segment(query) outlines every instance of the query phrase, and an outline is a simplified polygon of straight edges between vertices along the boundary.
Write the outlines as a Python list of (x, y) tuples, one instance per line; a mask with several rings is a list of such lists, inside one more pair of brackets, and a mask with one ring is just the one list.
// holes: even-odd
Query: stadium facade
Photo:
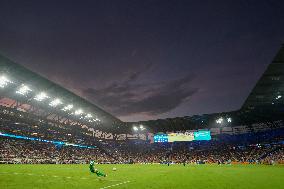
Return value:
[(0, 93), (1, 97), (0, 104), (2, 108), (22, 114), (22, 116), (29, 115), (33, 115), (42, 121), (46, 121), (55, 124), (67, 124), (92, 127), (111, 130), (113, 125), (120, 125), (122, 122), (117, 118), (81, 97), (73, 93), (59, 85), (53, 82), (2, 56), (0, 56)]

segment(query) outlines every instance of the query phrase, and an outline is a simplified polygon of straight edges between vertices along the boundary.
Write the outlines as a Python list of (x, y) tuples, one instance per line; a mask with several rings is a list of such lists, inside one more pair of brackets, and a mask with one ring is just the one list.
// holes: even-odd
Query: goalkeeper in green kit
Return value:
[(105, 173), (101, 172), (94, 168), (94, 165), (95, 161), (91, 161), (89, 165), (90, 172), (93, 173), (97, 173), (95, 174), (99, 177), (106, 177), (107, 175)]

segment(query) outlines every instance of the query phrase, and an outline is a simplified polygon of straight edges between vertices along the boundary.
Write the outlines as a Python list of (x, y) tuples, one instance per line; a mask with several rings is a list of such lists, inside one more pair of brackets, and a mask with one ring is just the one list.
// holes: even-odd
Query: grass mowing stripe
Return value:
[[(187, 188), (202, 189), (210, 189), (214, 188), (223, 189), (275, 189), (284, 189), (283, 181), (284, 175), (284, 166), (278, 165), (273, 166), (265, 165), (224, 165), (220, 166), (216, 165), (189, 165), (185, 166), (179, 165), (173, 165), (169, 166), (161, 165), (140, 165), (136, 164), (132, 165), (105, 165), (99, 164), (95, 166), (103, 172), (107, 173), (108, 177), (99, 180), (94, 174), (90, 174), (88, 165), (72, 165), (68, 164), (64, 165), (20, 165), (0, 165), (0, 189), (14, 189), (18, 188), (25, 189), (37, 188), (46, 189), (59, 189), (63, 188), (74, 189), (87, 189), (94, 188), (98, 189), (102, 188), (107, 189), (118, 189), (122, 188), (127, 189), (143, 189), (147, 188), (156, 189), (183, 189)], [(124, 184), (128, 179), (131, 183)], [(54, 174), (59, 178), (53, 178)], [(114, 166), (117, 170), (113, 171)], [(34, 175), (26, 175), (31, 173)]]
[[(73, 177), (66, 177), (54, 175), (50, 176), (52, 175), (38, 175), (31, 173), (25, 173), (11, 172), (12, 173), (6, 172), (0, 172), (0, 174), (4, 174), (17, 175), (21, 175), (36, 176), (48, 177), (61, 178), (65, 178), (70, 179)], [(82, 179), (90, 179), (92, 178), (81, 177), (83, 178), (79, 178)]]

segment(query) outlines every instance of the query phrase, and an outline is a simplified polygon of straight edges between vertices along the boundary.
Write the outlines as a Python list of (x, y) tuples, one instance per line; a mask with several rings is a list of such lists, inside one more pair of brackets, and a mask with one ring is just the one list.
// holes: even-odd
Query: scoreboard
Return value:
[(197, 131), (199, 132), (194, 132), (194, 140), (211, 140), (211, 136), (210, 131)]
[(211, 140), (211, 135), (209, 130), (203, 130), (199, 131), (192, 132), (178, 133), (174, 133), (162, 134), (158, 134), (154, 135), (154, 142), (170, 142), (187, 141), (192, 141)]
[(184, 133), (169, 133), (168, 136), (168, 142), (183, 141), (193, 141), (194, 139), (194, 133), (192, 132), (186, 132)]
[(157, 134), (159, 135), (154, 135), (154, 142), (157, 143), (164, 142), (168, 142), (168, 138), (167, 134)]

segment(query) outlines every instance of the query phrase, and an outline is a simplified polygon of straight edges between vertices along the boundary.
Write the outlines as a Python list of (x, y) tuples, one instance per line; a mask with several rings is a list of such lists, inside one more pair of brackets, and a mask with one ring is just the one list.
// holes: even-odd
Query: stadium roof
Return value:
[[(106, 125), (111, 126), (114, 124), (119, 124), (122, 122), (112, 115), (95, 105), (83, 98), (77, 95), (55, 83), (49, 80), (10, 60), (0, 55), (0, 77), (6, 76), (11, 82), (11, 86), (3, 87), (0, 91), (1, 98), (6, 97), (11, 98), (26, 103), (31, 103), (34, 105), (40, 105), (40, 103), (34, 100), (35, 95), (41, 92), (48, 94), (50, 98), (48, 102), (51, 103), (52, 99), (59, 98), (62, 103), (59, 110), (59, 105), (56, 110), (51, 110), (54, 112), (59, 112), (64, 115), (68, 113), (62, 111), (58, 111), (68, 104), (74, 105), (74, 109), (82, 109), (86, 115), (88, 113), (94, 117), (101, 121), (101, 125)], [(24, 96), (18, 95), (14, 91), (20, 88), (19, 87), (25, 85), (29, 87), (33, 94)], [(45, 109), (50, 111), (50, 107), (46, 101), (45, 105)], [(2, 77), (2, 81), (0, 81), (0, 88), (1, 86), (1, 82), (5, 82)]]
[(257, 83), (246, 100), (242, 107), (244, 109), (251, 109), (255, 108), (259, 106), (267, 106), (283, 104), (284, 94), (284, 46), (283, 44), (281, 48), (279, 51), (272, 62), (267, 68), (266, 70)]

